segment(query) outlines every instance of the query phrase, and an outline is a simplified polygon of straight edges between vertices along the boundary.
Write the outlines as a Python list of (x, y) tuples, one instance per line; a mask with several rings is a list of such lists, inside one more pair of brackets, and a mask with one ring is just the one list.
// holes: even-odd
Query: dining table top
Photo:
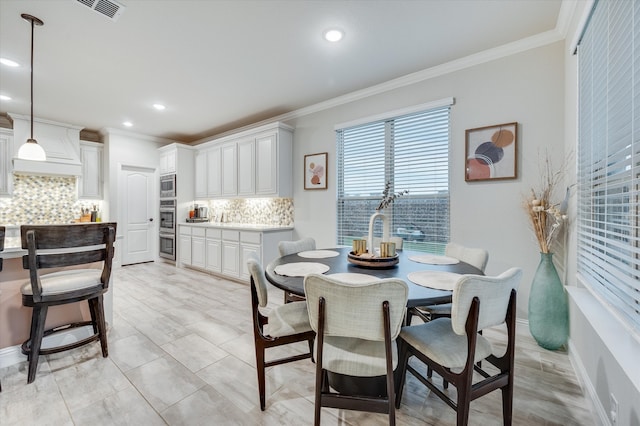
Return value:
[(459, 274), (471, 274), (484, 275), (482, 271), (467, 263), (460, 261), (454, 264), (442, 264), (420, 263), (410, 259), (426, 253), (403, 250), (397, 251), (399, 261), (396, 265), (386, 268), (374, 268), (353, 264), (348, 261), (348, 255), (351, 251), (351, 247), (338, 247), (325, 250), (339, 253), (330, 257), (304, 257), (296, 253), (277, 258), (268, 264), (265, 270), (266, 279), (275, 286), (283, 290), (304, 297), (304, 276), (287, 276), (278, 274), (275, 270), (277, 266), (301, 262), (311, 262), (320, 263), (329, 267), (325, 274), (329, 275), (339, 273), (354, 273), (371, 275), (378, 278), (396, 278), (404, 280), (408, 285), (409, 289), (407, 307), (412, 307), (451, 302), (452, 291), (438, 289), (416, 284), (408, 278), (409, 274), (424, 271), (434, 271), (449, 272)]

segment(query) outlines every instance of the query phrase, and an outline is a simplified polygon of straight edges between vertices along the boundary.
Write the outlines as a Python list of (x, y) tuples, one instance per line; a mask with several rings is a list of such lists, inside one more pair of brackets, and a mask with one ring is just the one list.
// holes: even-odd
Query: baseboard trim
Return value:
[(578, 352), (570, 339), (568, 345), (569, 359), (578, 379), (581, 387), (588, 395), (593, 405), (595, 411), (600, 421), (599, 424), (611, 426), (611, 423), (604, 407), (601, 403), (599, 399), (595, 388), (590, 380), (586, 370), (582, 361), (578, 355)]

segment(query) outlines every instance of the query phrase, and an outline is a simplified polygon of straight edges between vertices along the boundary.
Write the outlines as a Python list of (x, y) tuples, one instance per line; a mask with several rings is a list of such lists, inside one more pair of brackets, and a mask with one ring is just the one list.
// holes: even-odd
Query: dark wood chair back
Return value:
[(21, 225), (21, 247), (28, 250), (28, 254), (23, 257), (23, 269), (29, 269), (34, 301), (38, 302), (42, 293), (38, 271), (42, 269), (66, 267), (104, 261), (101, 279), (103, 290), (107, 290), (111, 273), (117, 224), (113, 222), (105, 222), (103, 223), (52, 225)]
[[(6, 229), (4, 226), (1, 226), (0, 229), (0, 252), (4, 250), (5, 239), (5, 235)], [(0, 271), (2, 271), (3, 265), (3, 260), (0, 256)]]

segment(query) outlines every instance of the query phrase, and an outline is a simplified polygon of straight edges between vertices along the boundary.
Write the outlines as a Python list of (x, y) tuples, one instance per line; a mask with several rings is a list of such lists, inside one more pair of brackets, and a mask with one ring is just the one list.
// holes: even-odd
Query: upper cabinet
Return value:
[(78, 180), (78, 197), (82, 199), (103, 199), (103, 145), (99, 143), (80, 141), (80, 157), (82, 168), (82, 173)]
[(262, 197), (292, 197), (292, 158), (293, 128), (280, 123), (274, 123), (199, 145), (195, 170), (197, 192), (197, 198)]
[(169, 149), (163, 150), (160, 151), (160, 164), (159, 168), (160, 174), (165, 174), (176, 173), (176, 164), (177, 150), (171, 146)]
[(11, 156), (12, 138), (13, 132), (8, 129), (0, 128), (0, 196), (6, 195), (10, 195), (11, 169)]

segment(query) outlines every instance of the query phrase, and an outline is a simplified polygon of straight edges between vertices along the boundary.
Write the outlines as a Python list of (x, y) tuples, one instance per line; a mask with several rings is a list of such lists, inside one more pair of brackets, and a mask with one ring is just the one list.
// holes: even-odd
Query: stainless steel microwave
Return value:
[(168, 174), (160, 176), (160, 198), (176, 198), (176, 174)]

